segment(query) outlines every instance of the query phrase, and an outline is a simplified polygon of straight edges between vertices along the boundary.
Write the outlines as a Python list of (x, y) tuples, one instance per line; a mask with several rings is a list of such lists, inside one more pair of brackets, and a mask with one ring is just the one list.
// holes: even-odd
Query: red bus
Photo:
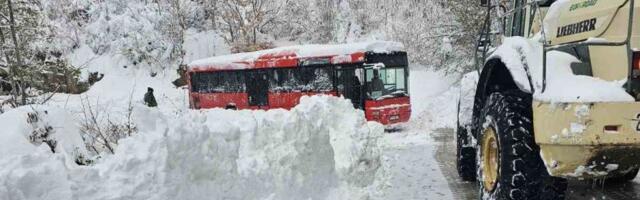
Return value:
[(356, 108), (364, 110), (367, 119), (387, 125), (393, 125), (408, 121), (411, 114), (408, 79), (409, 73), (407, 55), (401, 44), (394, 42), (371, 42), (339, 45), (309, 45), (286, 47), (247, 53), (234, 54), (195, 61), (189, 65), (187, 72), (189, 89), (190, 107), (194, 109), (222, 108), (233, 109), (290, 109), (297, 105), (302, 96), (320, 94), (345, 97), (350, 100)]

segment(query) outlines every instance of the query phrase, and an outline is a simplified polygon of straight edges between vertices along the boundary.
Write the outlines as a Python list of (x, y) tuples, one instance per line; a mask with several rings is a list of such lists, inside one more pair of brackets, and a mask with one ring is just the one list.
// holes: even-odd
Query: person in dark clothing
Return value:
[(146, 105), (150, 107), (157, 107), (158, 105), (154, 96), (153, 92), (154, 90), (150, 87), (148, 87), (148, 90), (144, 97), (145, 106)]
[(385, 89), (384, 86), (384, 82), (380, 79), (378, 70), (374, 70), (373, 73), (374, 76), (371, 81), (371, 91), (373, 92), (382, 91)]
[(354, 71), (346, 71), (341, 73), (340, 81), (344, 82), (340, 84), (343, 85), (344, 89), (340, 92), (345, 98), (350, 99), (353, 104), (355, 108), (360, 108), (360, 97), (361, 99), (360, 93), (361, 85), (362, 85), (358, 77), (356, 76)]
[(361, 99), (360, 101), (361, 96), (361, 92), (360, 92), (362, 84), (361, 84), (360, 80), (357, 76), (353, 75), (352, 78), (351, 98), (350, 98), (352, 102), (354, 105), (354, 107), (359, 108), (361, 107)]

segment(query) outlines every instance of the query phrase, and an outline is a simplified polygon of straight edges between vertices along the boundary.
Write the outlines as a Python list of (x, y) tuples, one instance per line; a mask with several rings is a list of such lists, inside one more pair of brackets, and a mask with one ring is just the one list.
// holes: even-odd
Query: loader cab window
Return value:
[(510, 5), (507, 6), (508, 10), (512, 10), (515, 12), (511, 14), (511, 15), (507, 17), (506, 22), (507, 28), (508, 26), (506, 35), (509, 36), (524, 36), (524, 28), (526, 16), (525, 17), (526, 9), (520, 9), (527, 4), (525, 0), (516, 0), (509, 3)]

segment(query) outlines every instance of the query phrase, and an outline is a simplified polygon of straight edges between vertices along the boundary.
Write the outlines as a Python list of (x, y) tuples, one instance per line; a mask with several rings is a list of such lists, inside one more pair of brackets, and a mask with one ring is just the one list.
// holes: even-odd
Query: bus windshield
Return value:
[(379, 100), (387, 98), (397, 97), (404, 96), (408, 96), (407, 89), (405, 68), (371, 68), (367, 69), (366, 68), (367, 94), (370, 99)]

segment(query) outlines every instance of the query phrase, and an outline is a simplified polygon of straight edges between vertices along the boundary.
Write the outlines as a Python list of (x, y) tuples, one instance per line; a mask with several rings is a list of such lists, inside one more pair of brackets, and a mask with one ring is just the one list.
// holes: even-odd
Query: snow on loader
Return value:
[(630, 181), (637, 175), (640, 163), (640, 4), (633, 0), (481, 0), (481, 4), (487, 8), (484, 24), (477, 43), (476, 64), (478, 72), (467, 74), (462, 82), (461, 96), (458, 107), (457, 152), (457, 166), (460, 177), (468, 181), (478, 180), (481, 199), (563, 199), (568, 179), (604, 179), (607, 183)]

